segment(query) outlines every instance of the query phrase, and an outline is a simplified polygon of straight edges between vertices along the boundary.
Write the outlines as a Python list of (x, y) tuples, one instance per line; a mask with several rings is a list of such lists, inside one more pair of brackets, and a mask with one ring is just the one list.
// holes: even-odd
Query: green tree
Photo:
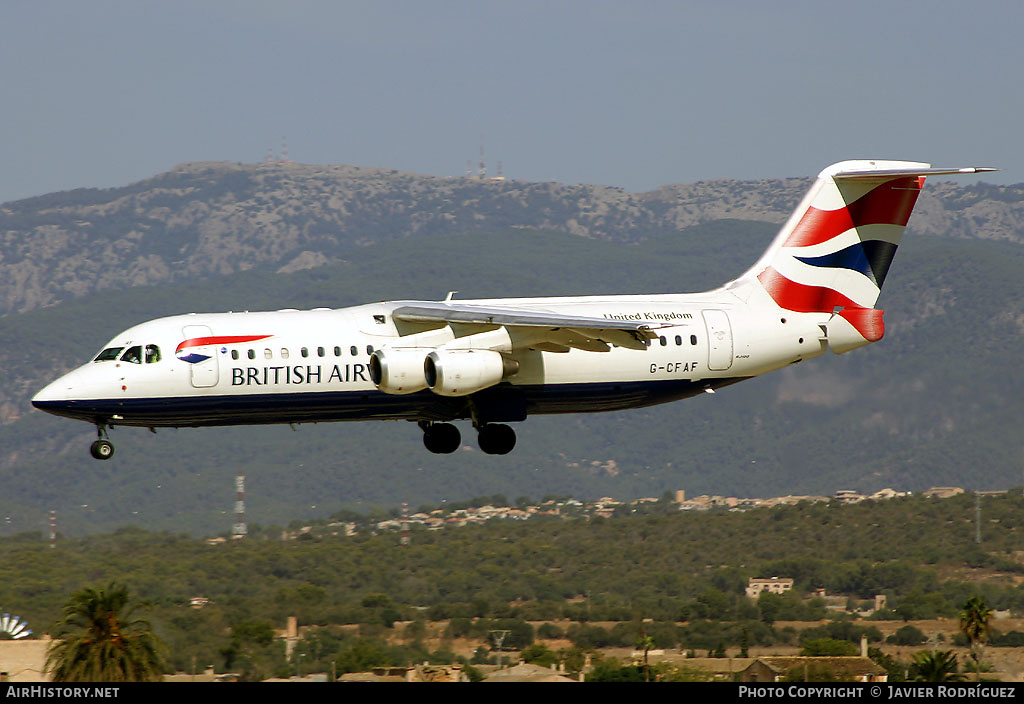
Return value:
[(899, 645), (914, 646), (920, 645), (926, 642), (927, 638), (923, 632), (915, 626), (909, 624), (902, 627), (886, 639), (887, 643)]
[(535, 664), (542, 667), (549, 667), (560, 660), (557, 654), (545, 645), (541, 643), (535, 643), (521, 650), (520, 657), (524, 662)]
[(936, 651), (921, 651), (913, 655), (913, 671), (910, 678), (915, 681), (936, 682), (964, 681), (965, 676), (958, 672), (957, 656), (951, 650), (943, 651)]
[(759, 596), (757, 603), (761, 620), (769, 626), (772, 626), (777, 619), (780, 611), (782, 610), (782, 597), (767, 591), (762, 591)]
[(560, 639), (565, 637), (565, 633), (561, 628), (554, 624), (550, 623), (544, 623), (537, 628), (536, 635), (537, 638), (546, 639)]
[(266, 622), (253, 620), (244, 620), (231, 627), (231, 639), (228, 645), (220, 649), (220, 653), (224, 660), (225, 670), (240, 670), (243, 681), (258, 681), (274, 669), (265, 667), (265, 661), (276, 659), (276, 655), (283, 654), (283, 649), (280, 653), (272, 652), (270, 647), (274, 641), (274, 631), (272, 625)]
[(68, 682), (104, 682), (161, 681), (163, 674), (162, 645), (156, 637), (148, 620), (134, 618), (134, 614), (141, 605), (132, 603), (126, 586), (111, 583), (106, 589), (85, 588), (74, 593), (64, 607), (62, 619), (57, 623), (56, 638), (48, 649), (46, 668), (50, 673), (53, 681)]
[(990, 633), (990, 622), (994, 613), (983, 598), (975, 596), (969, 599), (962, 607), (960, 614), (960, 630), (969, 641), (971, 658), (974, 662), (978, 680), (980, 682), (980, 661), (983, 645), (987, 640)]
[(868, 657), (877, 664), (885, 669), (887, 673), (887, 681), (892, 682), (903, 682), (906, 678), (906, 671), (904, 663), (895, 658), (884, 653), (878, 648), (872, 647), (868, 649)]
[(803, 647), (800, 652), (800, 656), (848, 656), (857, 655), (859, 651), (856, 645), (848, 641), (825, 638), (808, 640), (803, 643)]
[(394, 665), (393, 661), (385, 651), (369, 640), (360, 639), (347, 649), (341, 652), (336, 660), (336, 665), (338, 674), (367, 671), (374, 667)]
[(623, 666), (614, 661), (597, 663), (593, 668), (586, 676), (586, 682), (646, 682), (644, 672), (640, 666), (632, 665)]

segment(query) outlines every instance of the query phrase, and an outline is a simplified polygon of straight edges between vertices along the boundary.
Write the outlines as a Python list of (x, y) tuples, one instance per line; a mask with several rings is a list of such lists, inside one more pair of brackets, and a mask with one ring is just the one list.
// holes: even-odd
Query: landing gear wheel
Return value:
[(448, 423), (433, 423), (425, 428), (423, 438), (424, 446), (431, 452), (437, 454), (449, 454), (454, 452), (461, 446), (461, 435), (457, 427)]
[(488, 424), (481, 427), (478, 434), (478, 443), (480, 450), (487, 454), (498, 455), (508, 454), (516, 446), (516, 433), (510, 426), (503, 424)]
[(103, 439), (93, 442), (90, 448), (90, 452), (93, 458), (100, 460), (106, 460), (113, 456), (114, 450), (114, 446), (110, 441)]

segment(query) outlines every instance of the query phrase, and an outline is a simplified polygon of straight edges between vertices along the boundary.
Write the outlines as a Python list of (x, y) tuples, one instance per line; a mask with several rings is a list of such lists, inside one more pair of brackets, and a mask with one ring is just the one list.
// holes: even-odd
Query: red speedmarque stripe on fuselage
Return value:
[(250, 335), (246, 336), (214, 336), (194, 338), (182, 341), (176, 348), (176, 352), (189, 347), (196, 347), (213, 345), (234, 344), (256, 341), (272, 337), (272, 335)]

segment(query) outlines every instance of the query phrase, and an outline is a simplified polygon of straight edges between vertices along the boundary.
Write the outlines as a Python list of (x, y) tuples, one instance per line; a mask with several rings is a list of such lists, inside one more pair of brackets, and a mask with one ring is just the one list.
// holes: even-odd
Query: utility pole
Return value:
[(499, 666), (503, 666), (504, 663), (502, 654), (502, 645), (506, 637), (510, 634), (510, 630), (504, 630), (497, 629), (489, 631), (489, 634), (493, 640), (498, 651), (498, 662)]
[(245, 477), (240, 470), (236, 477), (235, 486), (236, 484), (235, 521), (232, 527), (232, 539), (238, 539), (244, 538), (247, 534), (247, 526), (245, 517), (244, 488)]
[(976, 492), (976, 504), (975, 508), (976, 518), (976, 528), (975, 541), (979, 546), (981, 543), (981, 494)]

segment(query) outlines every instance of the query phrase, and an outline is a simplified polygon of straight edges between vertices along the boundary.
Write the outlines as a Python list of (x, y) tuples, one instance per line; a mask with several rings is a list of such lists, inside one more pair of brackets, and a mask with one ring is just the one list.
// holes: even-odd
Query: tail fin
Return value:
[(737, 281), (756, 279), (778, 306), (794, 312), (832, 312), (837, 308), (871, 309), (875, 306), (883, 283), (927, 175), (976, 173), (995, 170), (986, 168), (940, 169), (924, 163), (897, 161), (845, 161), (824, 169), (803, 200), (760, 260)]

